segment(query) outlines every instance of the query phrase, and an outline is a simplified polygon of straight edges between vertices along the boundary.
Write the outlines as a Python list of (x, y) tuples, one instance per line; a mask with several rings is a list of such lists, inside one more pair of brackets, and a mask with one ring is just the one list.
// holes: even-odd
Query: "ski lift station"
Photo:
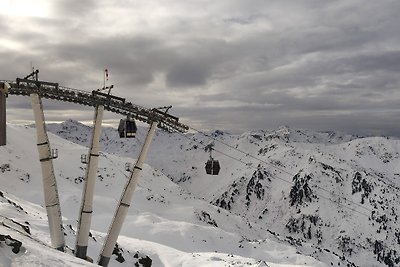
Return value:
[[(46, 129), (46, 125), (42, 102), (42, 98), (94, 107), (93, 128), (89, 150), (87, 155), (82, 155), (81, 161), (86, 164), (85, 176), (76, 237), (76, 241), (74, 253), (77, 257), (88, 260), (87, 254), (89, 234), (93, 209), (93, 199), (94, 187), (98, 165), (99, 149), (99, 142), (103, 115), (105, 111), (112, 112), (123, 116), (118, 127), (118, 133), (121, 138), (132, 138), (136, 136), (137, 126), (135, 121), (140, 121), (149, 124), (149, 128), (138, 158), (132, 165), (132, 168), (128, 168), (130, 175), (122, 194), (97, 262), (100, 266), (108, 266), (108, 264), (128, 210), (149, 146), (156, 128), (171, 132), (177, 132), (184, 133), (188, 131), (189, 127), (179, 122), (178, 118), (167, 113), (172, 106), (148, 109), (126, 101), (126, 99), (111, 94), (112, 85), (107, 87), (104, 82), (103, 88), (89, 92), (65, 87), (53, 82), (39, 80), (39, 70), (33, 70), (33, 72), (23, 78), (18, 78), (14, 81), (0, 80), (0, 145), (6, 145), (6, 98), (10, 95), (29, 96), (31, 103), (36, 127), (37, 139), (37, 146), (43, 178), (44, 202), (47, 214), (52, 247), (61, 251), (65, 251), (65, 244), (62, 218), (56, 180), (53, 167), (53, 159), (57, 158), (58, 151), (51, 148)], [(218, 174), (219, 166), (218, 171), (214, 171), (215, 167), (211, 167), (211, 174)]]

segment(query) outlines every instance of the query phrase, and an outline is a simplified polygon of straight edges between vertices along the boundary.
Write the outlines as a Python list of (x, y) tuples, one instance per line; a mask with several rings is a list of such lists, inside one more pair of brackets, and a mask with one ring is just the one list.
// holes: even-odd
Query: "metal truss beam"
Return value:
[(41, 98), (51, 99), (59, 101), (70, 102), (82, 105), (95, 107), (99, 105), (103, 105), (105, 110), (108, 111), (130, 117), (143, 122), (150, 124), (154, 121), (157, 121), (157, 127), (168, 132), (187, 132), (189, 127), (179, 122), (178, 118), (157, 109), (149, 109), (129, 102), (124, 98), (112, 95), (105, 94), (95, 90), (91, 92), (79, 90), (61, 86), (57, 83), (35, 80), (23, 79), (17, 78), (16, 81), (8, 81), (0, 80), (0, 82), (7, 82), (10, 84), (9, 95), (17, 95), (28, 96), (34, 93), (38, 94)]

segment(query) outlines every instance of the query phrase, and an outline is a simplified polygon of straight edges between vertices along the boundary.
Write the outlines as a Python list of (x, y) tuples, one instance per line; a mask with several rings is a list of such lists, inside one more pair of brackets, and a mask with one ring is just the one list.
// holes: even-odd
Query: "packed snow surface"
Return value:
[[(260, 223), (248, 214), (226, 209), (214, 203), (221, 188), (228, 189), (236, 177), (227, 174), (243, 168), (242, 173), (248, 169), (233, 164), (230, 169), (225, 163), (221, 177), (208, 177), (202, 173), (207, 154), (198, 149), (193, 149), (192, 135), (183, 136), (157, 132), (147, 161), (150, 165), (145, 165), (128, 214), (109, 266), (146, 266), (150, 261), (152, 266), (327, 266), (326, 257), (336, 263), (342, 260), (328, 252), (325, 259), (318, 259), (309, 253), (301, 253), (297, 246), (290, 243), (285, 237), (268, 229), (266, 223)], [(48, 130), (56, 134), (49, 134), (51, 146), (58, 149), (59, 157), (53, 161), (61, 204), (67, 249), (64, 253), (51, 248), (46, 213), (43, 207), (43, 197), (41, 171), (36, 148), (36, 132), (32, 126), (7, 125), (7, 145), (0, 148), (0, 266), (94, 266), (73, 256), (76, 229), (86, 165), (81, 163), (80, 156), (88, 152), (86, 145), (90, 140), (91, 128), (73, 121), (57, 125), (49, 125)], [(99, 167), (95, 190), (94, 208), (88, 252), (88, 256), (96, 262), (122, 190), (129, 176), (125, 168), (125, 162), (134, 163), (146, 130), (141, 128), (137, 139), (120, 140), (112, 128), (103, 129)], [(311, 249), (313, 244), (305, 243), (301, 246)], [(185, 179), (193, 180), (192, 184)]]

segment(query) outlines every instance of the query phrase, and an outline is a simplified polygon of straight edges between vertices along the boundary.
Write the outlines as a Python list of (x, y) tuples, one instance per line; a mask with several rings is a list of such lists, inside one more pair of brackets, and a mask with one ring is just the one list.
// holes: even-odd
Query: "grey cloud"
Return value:
[(381, 71), (400, 72), (400, 49), (395, 51), (387, 51), (369, 54), (367, 55), (360, 55), (353, 58), (347, 59), (342, 60), (346, 62), (349, 67), (350, 71)]
[(2, 33), (3, 34), (9, 34), (9, 33), (11, 30), (7, 23), (5, 22), (9, 19), (6, 16), (2, 15), (0, 15), (0, 30)]
[[(92, 1), (64, 1), (53, 4), (57, 15), (52, 18), (31, 18), (24, 28), (9, 21), (0, 21), (0, 27), (11, 41), (18, 43), (25, 48), (17, 50), (0, 47), (0, 64), (1, 78), (12, 78), (25, 75), (30, 69), (30, 62), (41, 69), (40, 77), (45, 80), (56, 81), (63, 85), (88, 90), (101, 86), (103, 69), (108, 68), (110, 72), (110, 83), (116, 84), (115, 93), (130, 98), (138, 104), (156, 106), (171, 103), (175, 105), (175, 114), (203, 124), (207, 127), (214, 126), (238, 129), (270, 128), (284, 124), (302, 127), (334, 129), (354, 131), (356, 127), (350, 121), (357, 120), (357, 130), (369, 132), (381, 130), (387, 133), (397, 132), (392, 122), (396, 120), (397, 110), (396, 104), (400, 98), (398, 73), (400, 69), (400, 31), (398, 13), (400, 2), (387, 0), (367, 3), (360, 0), (338, 1), (265, 1), (253, 0), (246, 2), (240, 0), (211, 2), (207, 0), (200, 3), (208, 9), (200, 9), (200, 4), (193, 2), (170, 2), (168, 7), (162, 1), (150, 3), (162, 6), (167, 15), (158, 18), (151, 10), (144, 9), (151, 14), (140, 13), (140, 5), (134, 5), (129, 1), (122, 1), (123, 8), (135, 13), (135, 21), (127, 28), (117, 28), (111, 33), (95, 35), (91, 30), (96, 27), (98, 21), (104, 23), (100, 14), (118, 14), (119, 5), (110, 9), (112, 2)], [(45, 107), (50, 111), (80, 109), (66, 104), (52, 102)], [(25, 104), (9, 103), (16, 109), (30, 109)], [(82, 111), (89, 120), (93, 115), (88, 111)], [(60, 116), (54, 113), (51, 118)]]
[(195, 62), (183, 62), (177, 64), (171, 68), (167, 74), (167, 84), (171, 87), (182, 87), (201, 86), (206, 84), (208, 76), (210, 75), (210, 70), (206, 67), (200, 65)]
[[(51, 73), (47, 76), (60, 80), (63, 84), (67, 83), (82, 87), (90, 87), (102, 80), (102, 73), (105, 67), (110, 69), (110, 77), (115, 79), (120, 76), (123, 83), (142, 84), (147, 84), (153, 80), (153, 73), (157, 67), (157, 58), (155, 59), (146, 61), (146, 53), (150, 53), (151, 47), (147, 47), (142, 50), (143, 42), (151, 43), (151, 40), (133, 39), (123, 37), (119, 38), (107, 39), (97, 38), (91, 39), (83, 43), (71, 40), (58, 45), (54, 45), (50, 43), (39, 44), (46, 52), (39, 61), (44, 69), (43, 73)], [(98, 80), (88, 77), (94, 77), (93, 72), (98, 72)]]
[(224, 129), (235, 133), (239, 133), (251, 129), (274, 129), (282, 125), (289, 125), (293, 127), (305, 129), (313, 129), (321, 131), (337, 130), (360, 135), (383, 135), (400, 136), (400, 130), (393, 126), (393, 120), (389, 119), (400, 115), (400, 111), (394, 111), (378, 112), (374, 111), (350, 112), (343, 113), (339, 116), (334, 113), (323, 113), (303, 112), (287, 110), (272, 111), (266, 108), (256, 107), (244, 107), (233, 109), (229, 109), (214, 107), (206, 110), (193, 108), (179, 111), (184, 117), (191, 117), (200, 112), (204, 112), (203, 116), (204, 120), (200, 124), (209, 129)]
[(80, 16), (84, 16), (96, 10), (98, 3), (98, 1), (92, 0), (87, 0), (83, 1), (79, 0), (59, 0), (53, 2), (53, 9), (59, 17), (60, 16), (67, 17), (71, 16), (73, 17)]

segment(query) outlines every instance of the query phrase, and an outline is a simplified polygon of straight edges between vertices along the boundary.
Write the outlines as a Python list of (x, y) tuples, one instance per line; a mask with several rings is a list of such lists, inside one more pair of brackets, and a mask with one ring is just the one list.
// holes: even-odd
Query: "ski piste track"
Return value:
[(189, 127), (179, 122), (177, 117), (171, 115), (154, 108), (152, 109), (145, 108), (134, 104), (130, 102), (126, 102), (124, 98), (99, 92), (100, 91), (94, 90), (90, 92), (61, 86), (57, 83), (16, 78), (16, 81), (4, 80), (0, 80), (0, 83), (7, 82), (10, 86), (7, 94), (12, 95), (29, 96), (34, 93), (39, 95), (39, 97), (58, 101), (69, 102), (82, 105), (95, 107), (99, 105), (103, 105), (105, 110), (115, 113), (130, 117), (149, 124), (154, 121), (158, 122), (157, 127), (170, 132), (186, 132), (189, 128)]

